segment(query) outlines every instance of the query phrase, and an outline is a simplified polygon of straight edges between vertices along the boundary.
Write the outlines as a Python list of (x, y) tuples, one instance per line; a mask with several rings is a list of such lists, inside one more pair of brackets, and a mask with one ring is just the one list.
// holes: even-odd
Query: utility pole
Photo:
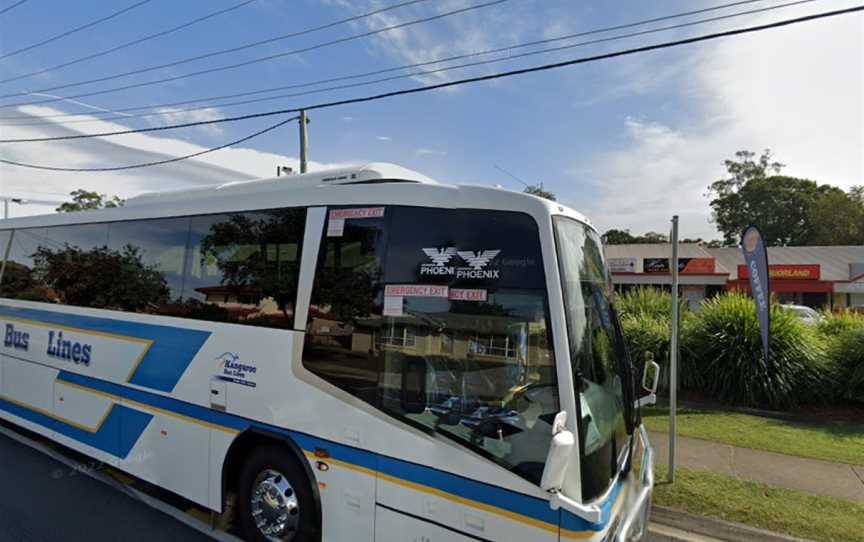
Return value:
[(300, 111), (299, 126), (300, 148), (300, 173), (306, 173), (308, 166), (308, 149), (307, 128), (308, 120), (305, 109)]
[(679, 259), (678, 235), (679, 217), (675, 214), (672, 219), (671, 244), (672, 251), (670, 264), (671, 276), (671, 298), (672, 302), (670, 354), (670, 379), (669, 444), (668, 449), (669, 453), (667, 479), (669, 483), (674, 482), (675, 468), (675, 457), (677, 425), (676, 415), (677, 403), (678, 374), (678, 361), (679, 301), (678, 297), (679, 289), (678, 263)]

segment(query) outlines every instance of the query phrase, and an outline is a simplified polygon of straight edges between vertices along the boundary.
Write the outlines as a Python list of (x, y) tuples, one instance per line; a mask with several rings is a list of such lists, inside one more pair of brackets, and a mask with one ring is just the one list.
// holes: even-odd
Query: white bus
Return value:
[(638, 540), (645, 532), (653, 482), (651, 449), (639, 420), (634, 371), (623, 344), (599, 236), (585, 217), (555, 202), (495, 188), (443, 184), (388, 163), (136, 197), (120, 208), (0, 221), (0, 330), (0, 417), (219, 513), (230, 507), (238, 531), (248, 540), (409, 541)]

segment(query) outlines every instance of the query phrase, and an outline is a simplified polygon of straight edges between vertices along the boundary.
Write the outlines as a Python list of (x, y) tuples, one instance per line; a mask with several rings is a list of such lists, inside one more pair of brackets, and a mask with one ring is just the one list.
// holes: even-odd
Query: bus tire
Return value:
[(259, 542), (281, 540), (293, 542), (313, 542), (321, 539), (316, 528), (316, 504), (310, 484), (304, 471), (287, 449), (272, 445), (257, 448), (248, 456), (240, 471), (237, 489), (237, 509), (240, 525), (244, 539)]

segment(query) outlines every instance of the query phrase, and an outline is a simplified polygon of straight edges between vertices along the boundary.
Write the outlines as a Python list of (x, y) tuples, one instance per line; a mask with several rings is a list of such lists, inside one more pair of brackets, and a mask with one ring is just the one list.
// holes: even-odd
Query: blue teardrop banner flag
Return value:
[(767, 365), (769, 360), (770, 322), (770, 295), (767, 250), (760, 232), (756, 227), (751, 225), (746, 228), (742, 235), (742, 247), (745, 264), (748, 272), (750, 288), (756, 307), (759, 320), (765, 360)]

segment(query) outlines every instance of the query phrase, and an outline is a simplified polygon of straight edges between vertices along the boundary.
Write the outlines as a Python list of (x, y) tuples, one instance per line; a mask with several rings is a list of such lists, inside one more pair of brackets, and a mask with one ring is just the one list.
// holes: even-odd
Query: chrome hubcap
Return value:
[(259, 474), (256, 478), (251, 497), (251, 512), (257, 527), (263, 536), (270, 541), (279, 542), (289, 541), (293, 539), (296, 533), (299, 521), (299, 504), (294, 490), (286, 478), (278, 471), (267, 469)]

